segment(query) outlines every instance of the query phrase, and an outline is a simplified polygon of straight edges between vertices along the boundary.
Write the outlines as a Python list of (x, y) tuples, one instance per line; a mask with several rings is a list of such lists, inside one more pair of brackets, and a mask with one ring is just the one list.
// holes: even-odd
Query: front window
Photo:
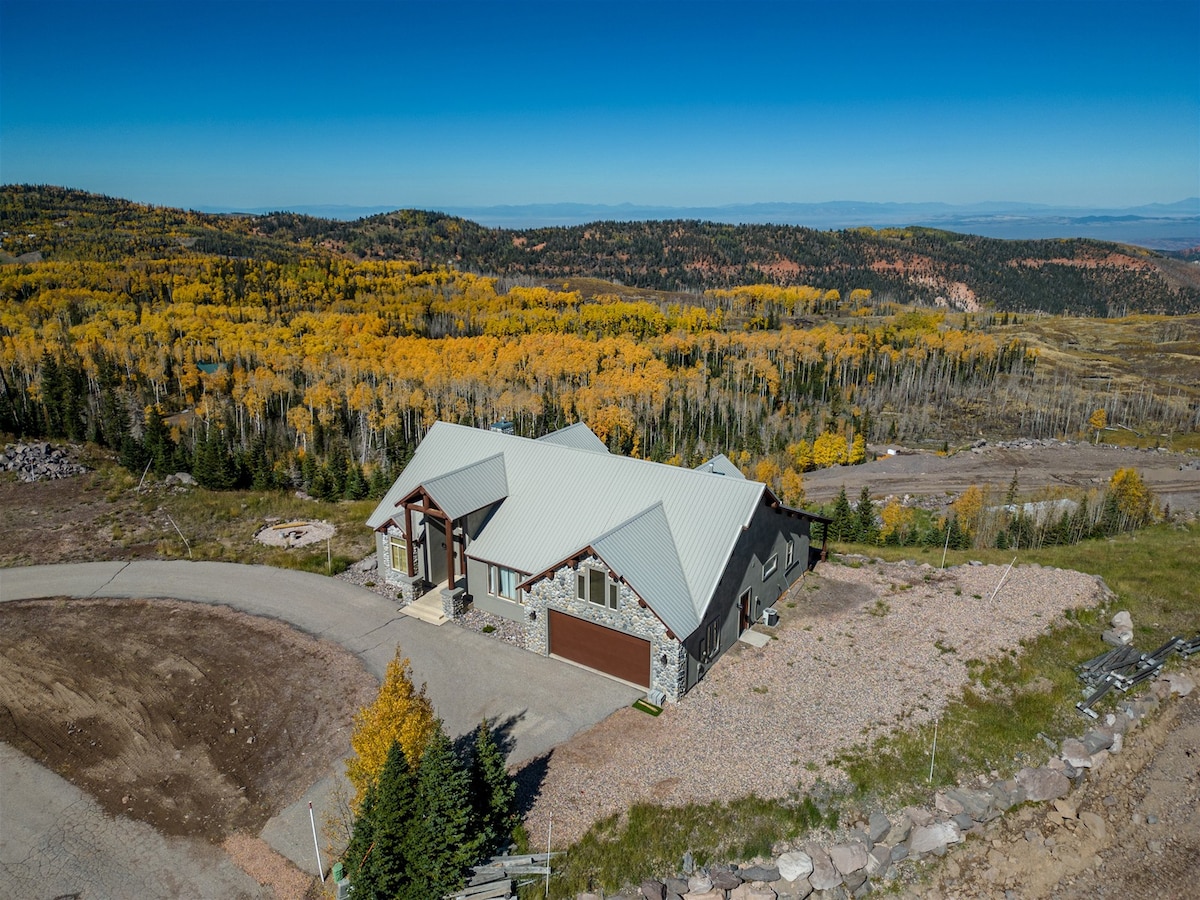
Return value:
[(517, 586), (522, 579), (519, 573), (510, 569), (490, 564), (488, 568), (489, 576), (489, 583), (488, 592), (492, 595), (516, 602), (521, 600), (521, 593)]
[(763, 564), (762, 577), (764, 581), (776, 571), (777, 567), (778, 555), (774, 554)]
[(407, 557), (407, 540), (402, 536), (391, 536), (390, 541), (391, 569), (406, 572), (408, 568)]
[(795, 552), (795, 540), (789, 540), (786, 551), (786, 567), (789, 568), (793, 565)]

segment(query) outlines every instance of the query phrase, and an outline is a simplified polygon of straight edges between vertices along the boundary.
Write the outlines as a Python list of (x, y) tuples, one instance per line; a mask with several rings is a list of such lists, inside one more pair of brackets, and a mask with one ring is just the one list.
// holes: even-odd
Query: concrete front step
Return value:
[(440, 596), (431, 597), (427, 595), (401, 608), (400, 613), (440, 627), (449, 621), (442, 610)]

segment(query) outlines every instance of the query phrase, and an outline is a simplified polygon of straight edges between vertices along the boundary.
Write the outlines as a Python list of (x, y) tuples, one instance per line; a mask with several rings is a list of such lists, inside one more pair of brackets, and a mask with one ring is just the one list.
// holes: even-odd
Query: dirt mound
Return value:
[(375, 682), (351, 654), (339, 647), (302, 634), (283, 624), (217, 607), (171, 601), (48, 600), (0, 603), (0, 738), (92, 794), (108, 813), (142, 820), (166, 835), (194, 835), (217, 841), (238, 830), (254, 833), (308, 785), (328, 773), (348, 748), (351, 714), (374, 694)]

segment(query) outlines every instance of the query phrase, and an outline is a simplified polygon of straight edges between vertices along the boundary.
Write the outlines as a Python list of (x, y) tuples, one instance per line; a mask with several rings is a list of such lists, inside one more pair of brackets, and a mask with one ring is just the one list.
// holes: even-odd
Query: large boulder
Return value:
[(887, 838), (892, 828), (892, 824), (888, 816), (878, 810), (870, 814), (868, 825), (868, 833), (873, 843), (877, 843)]
[(840, 885), (843, 881), (843, 877), (833, 864), (828, 854), (821, 848), (811, 844), (808, 848), (808, 853), (812, 861), (813, 871), (808, 877), (814, 889), (819, 890), (827, 890)]
[(868, 854), (866, 847), (860, 843), (854, 842), (845, 844), (839, 844), (831, 846), (828, 851), (830, 859), (834, 866), (844, 877), (864, 869), (867, 864)]
[(1107, 750), (1113, 746), (1115, 734), (1111, 729), (1104, 727), (1090, 729), (1082, 739), (1081, 743), (1088, 753), (1093, 755), (1103, 750)]
[(802, 851), (789, 851), (782, 854), (777, 861), (777, 869), (780, 878), (786, 881), (793, 881), (808, 877), (814, 871), (814, 861), (808, 854)]
[(649, 900), (664, 900), (666, 893), (665, 885), (661, 882), (653, 879), (647, 879), (642, 882), (639, 888), (640, 896)]
[(688, 894), (702, 894), (713, 890), (713, 881), (701, 871), (691, 875), (688, 879)]
[(726, 891), (733, 890), (742, 884), (743, 880), (740, 875), (727, 868), (720, 868), (722, 869), (710, 870), (710, 876), (713, 888)]
[[(772, 866), (753, 865), (739, 870), (738, 874), (745, 882), (774, 882), (780, 880), (781, 876), (780, 870), (776, 867)], [(809, 864), (811, 867), (811, 860)]]
[(933, 853), (941, 850), (950, 844), (960, 842), (962, 838), (962, 832), (958, 824), (952, 820), (914, 827), (908, 843), (910, 852), (916, 854)]
[(1076, 769), (1091, 768), (1091, 753), (1079, 739), (1068, 738), (1062, 742), (1061, 759)]
[(982, 822), (995, 818), (994, 799), (991, 792), (964, 787), (951, 789), (946, 792), (947, 798), (957, 803), (961, 808), (958, 812), (964, 812), (970, 815), (975, 821)]
[(1039, 802), (1057, 799), (1066, 795), (1070, 789), (1070, 781), (1067, 776), (1060, 772), (1044, 767), (1042, 768), (1024, 768), (1018, 772), (1015, 778), (1018, 785), (1024, 790), (1027, 801)]

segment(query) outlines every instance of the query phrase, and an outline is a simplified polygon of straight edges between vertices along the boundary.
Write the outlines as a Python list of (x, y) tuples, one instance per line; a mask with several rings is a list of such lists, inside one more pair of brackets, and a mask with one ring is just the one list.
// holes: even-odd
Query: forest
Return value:
[[(971, 313), (895, 301), (893, 294), (833, 277), (810, 284), (751, 284), (666, 293), (591, 279), (532, 283), (421, 260), (361, 259), (317, 234), (287, 237), (245, 217), (210, 217), (52, 189), (5, 188), (0, 194), (6, 261), (0, 265), (0, 432), (93, 441), (112, 449), (131, 470), (190, 471), (207, 487), (301, 487), (321, 497), (359, 497), (382, 490), (434, 420), (443, 419), (482, 427), (504, 419), (530, 437), (582, 419), (615, 451), (688, 466), (722, 451), (790, 503), (802, 503), (804, 471), (864, 460), (867, 441), (904, 441), (936, 445), (965, 440), (984, 430), (1038, 437), (1083, 435), (1095, 410), (1144, 430), (1187, 433), (1198, 428), (1194, 384), (1178, 384), (1173, 376), (1124, 386), (1045, 361), (1028, 336), (1043, 317), (986, 308)], [(1183, 351), (1197, 343), (1196, 320), (1141, 316), (1131, 327), (1162, 331)]]

